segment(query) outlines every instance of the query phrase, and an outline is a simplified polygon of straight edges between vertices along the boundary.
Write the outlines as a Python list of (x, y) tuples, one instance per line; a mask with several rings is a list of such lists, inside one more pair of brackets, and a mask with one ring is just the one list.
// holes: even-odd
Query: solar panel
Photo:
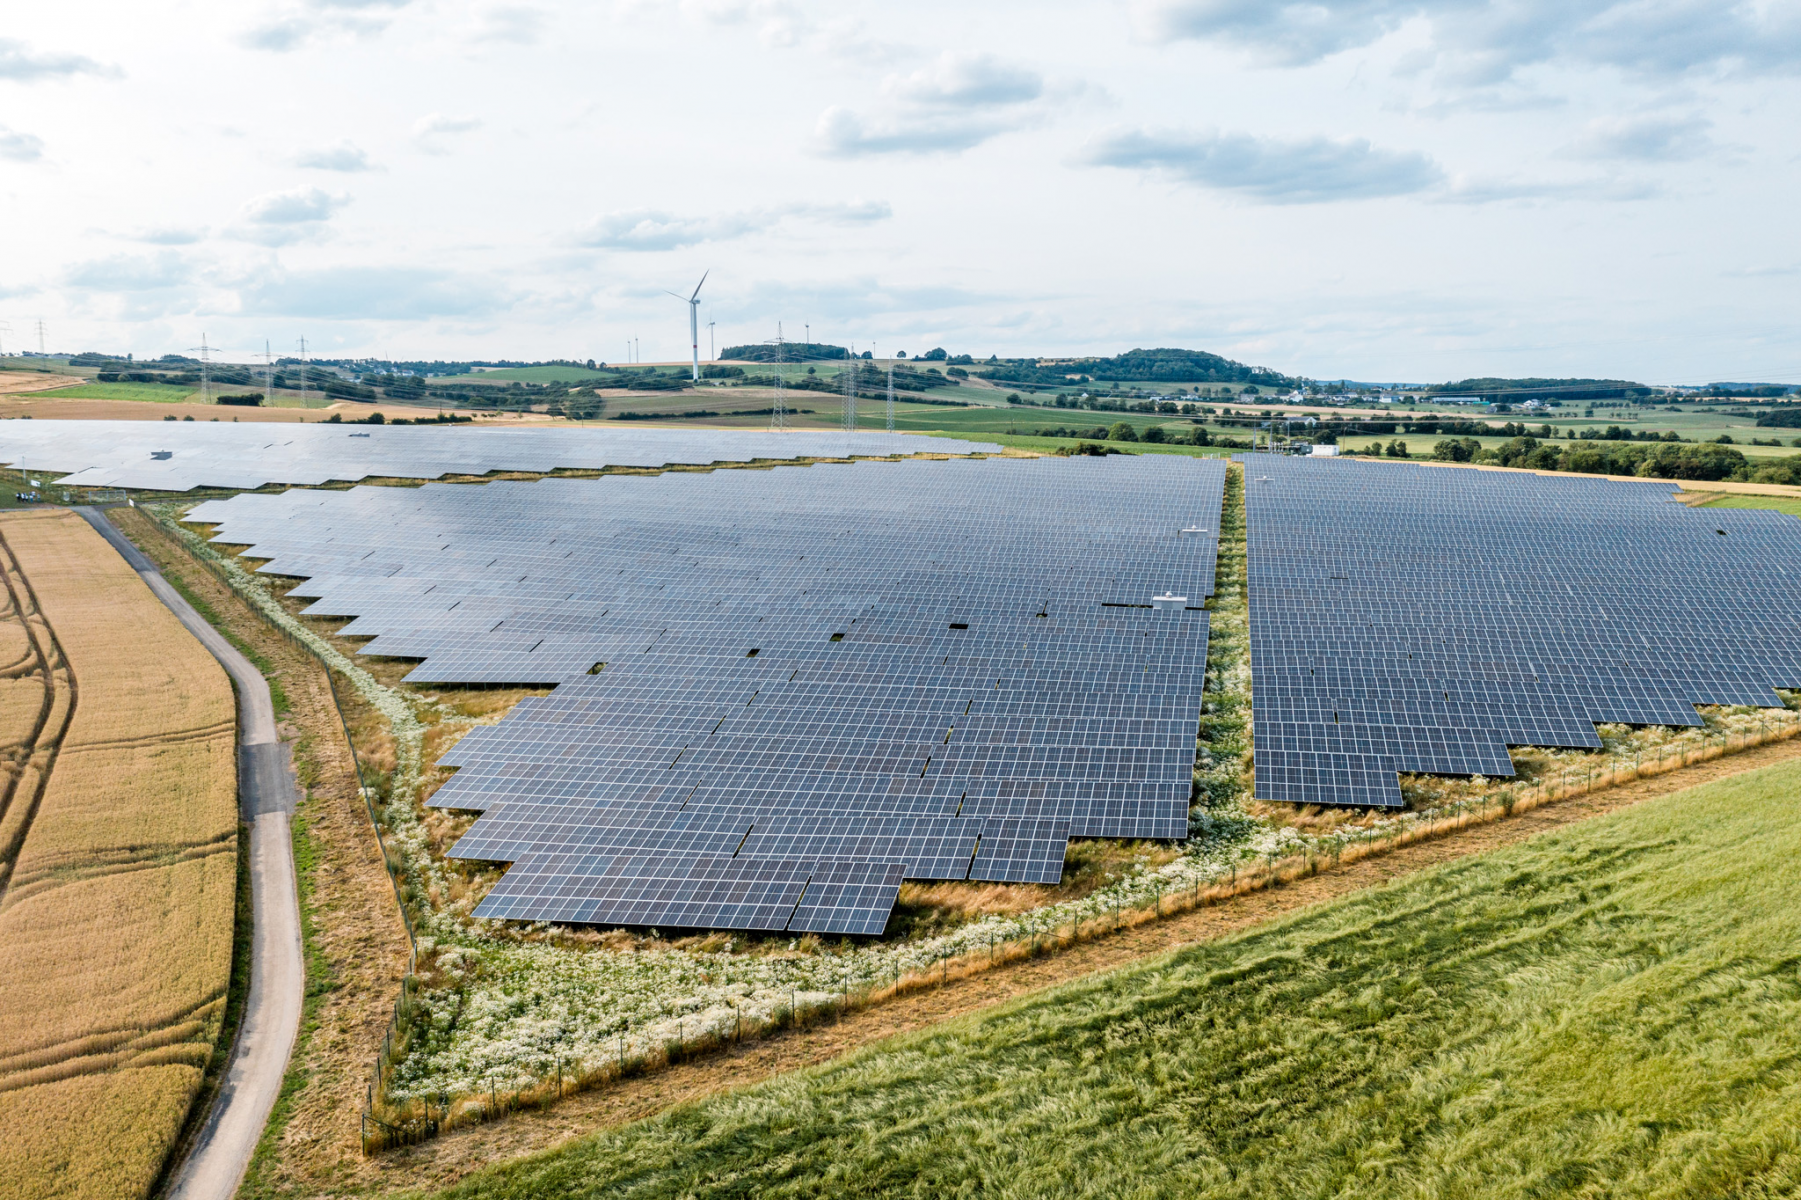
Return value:
[(237, 423), (37, 420), (0, 425), (0, 461), (23, 469), (65, 472), (58, 485), (184, 492), (197, 487), (255, 489), (271, 483), (305, 485), (376, 478), (436, 479), (446, 475), (482, 475), (495, 471), (551, 472), (556, 470), (795, 459), (803, 457), (875, 457), (924, 453), (963, 454), (1001, 450), (992, 444), (905, 434), (743, 430), (567, 427), (490, 428), (484, 427), (353, 426), (315, 421)]
[(1401, 806), (1397, 771), (1511, 777), (1510, 746), (1598, 748), (1595, 723), (1696, 726), (1696, 704), (1781, 705), (1771, 688), (1801, 685), (1801, 625), (1796, 604), (1801, 575), (1801, 522), (1772, 511), (1693, 509), (1673, 500), (1674, 484), (1255, 454), (1245, 461), (1255, 792), (1262, 799), (1307, 804)]
[(310, 613), (354, 618), (344, 632), (373, 638), (364, 652), (418, 658), (411, 681), (556, 684), (551, 696), (523, 700), (502, 722), (474, 727), (440, 761), (457, 770), (430, 803), (483, 814), (451, 851), (456, 857), (513, 864), (476, 912), (483, 917), (655, 926), (879, 934), (903, 879), (1057, 882), (1070, 836), (1186, 837), (1217, 542), (1219, 520), (1225, 465), (1216, 459), (1113, 457), (859, 463), (743, 471), (251, 495), (197, 505), (190, 514), (282, 575), (301, 575)]

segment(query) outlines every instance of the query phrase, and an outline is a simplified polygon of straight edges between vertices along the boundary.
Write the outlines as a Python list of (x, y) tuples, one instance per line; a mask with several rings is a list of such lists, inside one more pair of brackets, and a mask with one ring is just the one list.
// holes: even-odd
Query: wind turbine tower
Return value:
[(690, 296), (684, 297), (672, 292), (667, 293), (685, 301), (689, 308), (691, 335), (692, 365), (692, 380), (696, 383), (700, 381), (698, 350), (698, 296), (710, 269), (704, 275)]

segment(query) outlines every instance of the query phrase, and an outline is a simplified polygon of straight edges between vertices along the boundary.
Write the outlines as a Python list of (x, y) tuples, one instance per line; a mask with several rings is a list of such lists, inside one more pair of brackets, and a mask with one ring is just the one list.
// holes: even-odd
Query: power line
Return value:
[(854, 435), (857, 427), (856, 395), (857, 391), (857, 362), (852, 342), (845, 371), (844, 431), (849, 435)]
[[(204, 331), (201, 346), (188, 348), (192, 351), (198, 351), (200, 355), (203, 403), (208, 404), (212, 402), (210, 396), (209, 355), (215, 349), (208, 345), (206, 335)], [(40, 320), (40, 342), (42, 339), (42, 324)]]
[(786, 431), (787, 425), (783, 388), (784, 382), (784, 345), (781, 322), (778, 322), (778, 334), (775, 340), (775, 381), (773, 393), (770, 430), (775, 431)]

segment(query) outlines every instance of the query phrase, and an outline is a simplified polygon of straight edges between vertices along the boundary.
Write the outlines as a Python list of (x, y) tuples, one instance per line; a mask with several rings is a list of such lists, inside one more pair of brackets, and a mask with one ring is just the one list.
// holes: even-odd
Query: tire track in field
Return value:
[(0, 532), (0, 570), (14, 618), (22, 624), (30, 648), (25, 660), (34, 660), (44, 685), (43, 698), (31, 732), (24, 742), (11, 750), (16, 769), (8, 771), (0, 794), (0, 876), (0, 905), (4, 905), (16, 862), (44, 796), (59, 751), (71, 725), (78, 698), (76, 679), (65, 654), (4, 534)]

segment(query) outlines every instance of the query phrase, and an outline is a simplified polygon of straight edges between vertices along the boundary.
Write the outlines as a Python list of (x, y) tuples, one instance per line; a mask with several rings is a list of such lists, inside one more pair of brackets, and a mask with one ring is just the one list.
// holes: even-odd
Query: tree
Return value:
[(1406, 459), (1410, 457), (1407, 444), (1399, 439), (1389, 442), (1385, 450), (1385, 454), (1390, 457)]
[(1165, 436), (1162, 427), (1153, 425), (1147, 428), (1143, 434), (1141, 440), (1148, 443), (1161, 443), (1165, 441)]
[(1107, 432), (1108, 441), (1117, 441), (1130, 442), (1138, 440), (1134, 427), (1129, 423), (1121, 421), (1112, 425)]

